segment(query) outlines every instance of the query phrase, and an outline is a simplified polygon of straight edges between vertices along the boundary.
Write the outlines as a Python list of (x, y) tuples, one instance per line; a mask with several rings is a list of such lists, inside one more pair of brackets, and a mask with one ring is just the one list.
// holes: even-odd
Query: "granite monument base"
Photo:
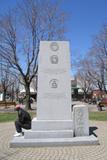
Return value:
[(25, 131), (24, 138), (27, 139), (37, 139), (41, 138), (39, 139), (52, 138), (72, 138), (73, 136), (73, 121), (71, 120), (37, 120), (35, 117), (32, 121), (32, 129), (27, 131)]
[(99, 143), (98, 138), (94, 137), (96, 136), (90, 135), (92, 136), (75, 137), (71, 138), (53, 138), (37, 139), (25, 139), (24, 136), (20, 137), (16, 137), (11, 141), (10, 146), (11, 147), (13, 148), (18, 147), (42, 147), (51, 146), (49, 147), (58, 146), (74, 146), (78, 145), (76, 146), (80, 145), (78, 146), (83, 145), (98, 145)]
[(99, 144), (99, 142), (98, 138), (93, 135), (89, 135), (89, 131), (88, 114), (88, 110), (87, 106), (81, 105), (75, 105), (73, 109), (73, 120), (37, 120), (35, 117), (32, 121), (32, 129), (30, 130), (25, 130), (24, 135), (25, 136), (19, 137), (14, 137), (10, 144), (10, 147), (33, 147), (52, 146), (56, 146), (81, 145), (95, 145)]
[[(32, 121), (32, 129), (30, 130), (24, 130), (24, 136), (22, 137), (15, 137), (11, 143), (10, 144), (11, 148), (12, 147), (19, 145), (17, 146), (32, 146), (32, 143), (29, 142), (34, 142), (33, 144), (34, 146), (38, 145), (37, 146), (41, 144), (41, 146), (46, 144), (50, 145), (49, 144), (56, 142), (55, 144), (57, 144), (57, 141), (62, 143), (64, 139), (68, 139), (72, 138), (74, 133), (73, 132), (73, 121), (71, 120), (37, 120), (35, 117)], [(23, 141), (23, 145), (22, 143)]]

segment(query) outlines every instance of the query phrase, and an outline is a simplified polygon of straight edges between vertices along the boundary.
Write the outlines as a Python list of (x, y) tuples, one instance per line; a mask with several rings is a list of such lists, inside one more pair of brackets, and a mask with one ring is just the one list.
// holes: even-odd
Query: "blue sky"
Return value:
[[(88, 51), (88, 50), (91, 46), (93, 36), (97, 34), (101, 29), (101, 27), (105, 24), (107, 24), (107, 0), (60, 0), (61, 2), (61, 8), (62, 8), (67, 12), (70, 14), (70, 20), (69, 18), (67, 25), (68, 23), (69, 32), (67, 33), (67, 37), (69, 41), (70, 39), (71, 49), (72, 54), (75, 58), (75, 55), (82, 56), (84, 56)], [(0, 0), (0, 13), (2, 13), (6, 11), (8, 7), (14, 7), (16, 3), (16, 1), (21, 1), (19, 0)]]
[(78, 55), (82, 55), (86, 54), (88, 50), (91, 46), (93, 37), (98, 33), (99, 33), (101, 29), (104, 24), (107, 24), (107, 0), (67, 0), (65, 3), (65, 0), (63, 0), (63, 9), (64, 7), (66, 11), (70, 13), (71, 17), (70, 19), (69, 26), (70, 31), (67, 35), (71, 42), (71, 50), (73, 55), (78, 54)]

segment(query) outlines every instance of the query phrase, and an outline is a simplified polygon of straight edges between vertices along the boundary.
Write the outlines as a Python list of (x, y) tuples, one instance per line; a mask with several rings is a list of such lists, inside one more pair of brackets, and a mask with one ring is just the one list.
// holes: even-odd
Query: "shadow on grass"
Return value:
[(96, 137), (98, 136), (93, 132), (99, 128), (95, 126), (92, 127), (89, 127), (89, 134), (92, 135), (92, 134)]

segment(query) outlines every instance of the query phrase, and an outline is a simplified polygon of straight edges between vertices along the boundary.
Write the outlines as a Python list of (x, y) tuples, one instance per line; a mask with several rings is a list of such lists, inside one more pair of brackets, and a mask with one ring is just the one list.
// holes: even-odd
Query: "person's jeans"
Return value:
[(31, 129), (31, 122), (22, 124), (22, 123), (17, 120), (15, 122), (16, 131), (19, 133), (23, 132), (22, 131), (22, 128), (27, 129)]

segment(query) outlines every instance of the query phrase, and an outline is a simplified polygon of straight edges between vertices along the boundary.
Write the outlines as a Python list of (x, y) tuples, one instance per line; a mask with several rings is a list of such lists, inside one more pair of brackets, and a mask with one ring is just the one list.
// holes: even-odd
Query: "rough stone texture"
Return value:
[(74, 133), (76, 137), (81, 136), (89, 136), (89, 120), (88, 111), (88, 107), (85, 105), (75, 105), (73, 108), (73, 115), (74, 129)]
[(43, 147), (31, 148), (33, 147), (25, 148), (10, 148), (9, 145), (10, 141), (12, 138), (15, 131), (14, 123), (13, 122), (9, 123), (0, 123), (0, 160), (107, 160), (107, 122), (106, 122), (90, 121), (91, 131), (93, 131), (93, 133), (97, 135), (100, 143), (100, 145), (86, 146), (69, 146), (51, 147)]

